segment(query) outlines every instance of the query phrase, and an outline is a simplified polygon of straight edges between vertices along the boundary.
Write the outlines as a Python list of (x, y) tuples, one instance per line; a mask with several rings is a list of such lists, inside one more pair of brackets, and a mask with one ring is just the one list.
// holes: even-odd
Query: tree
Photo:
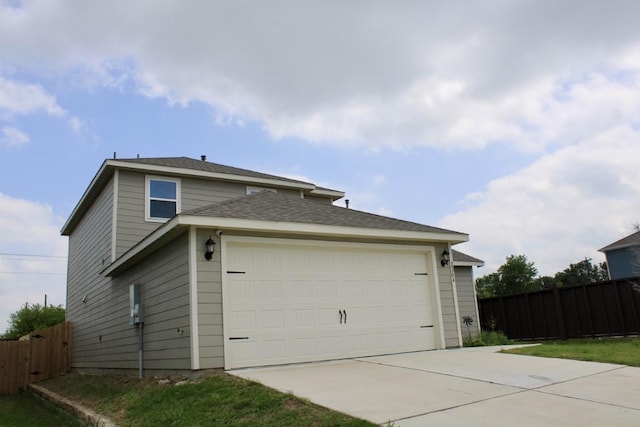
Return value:
[(577, 285), (609, 280), (607, 264), (603, 262), (599, 264), (593, 264), (589, 258), (585, 258), (584, 260), (574, 264), (570, 264), (570, 266), (561, 272), (556, 273), (554, 280), (557, 286), (564, 286)]
[(538, 272), (533, 262), (528, 261), (525, 255), (511, 255), (506, 258), (505, 263), (499, 268), (497, 272), (477, 279), (476, 284), (477, 293), (480, 297), (497, 296), (507, 295), (532, 290), (539, 289), (539, 285), (535, 278)]
[(46, 328), (61, 323), (65, 321), (65, 310), (61, 305), (57, 306), (50, 306), (44, 307), (39, 304), (34, 304), (30, 306), (27, 302), (24, 307), (10, 315), (9, 327), (1, 337), (4, 339), (17, 339), (34, 331)]

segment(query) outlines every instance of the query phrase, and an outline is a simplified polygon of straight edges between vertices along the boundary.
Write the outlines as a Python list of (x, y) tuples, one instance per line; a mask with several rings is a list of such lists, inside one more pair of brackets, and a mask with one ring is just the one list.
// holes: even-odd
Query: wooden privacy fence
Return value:
[(606, 336), (640, 335), (640, 277), (536, 291), (500, 297), (478, 299), (481, 325), (483, 329), (501, 331), (511, 339), (528, 340), (559, 339)]
[(48, 379), (70, 371), (71, 365), (71, 350), (72, 328), (71, 322), (66, 322), (43, 330), (33, 332), (23, 339), (16, 341), (0, 341), (0, 395), (12, 394), (24, 389), (30, 384)]

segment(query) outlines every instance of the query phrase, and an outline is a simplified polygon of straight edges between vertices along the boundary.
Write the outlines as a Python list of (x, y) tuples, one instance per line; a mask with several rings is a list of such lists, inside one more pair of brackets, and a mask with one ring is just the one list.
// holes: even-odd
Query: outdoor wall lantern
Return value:
[(443, 267), (449, 264), (450, 258), (450, 254), (446, 249), (442, 252), (441, 257), (441, 266)]
[(215, 243), (210, 236), (208, 240), (205, 242), (206, 250), (205, 254), (204, 255), (206, 260), (209, 261), (212, 259), (214, 253)]

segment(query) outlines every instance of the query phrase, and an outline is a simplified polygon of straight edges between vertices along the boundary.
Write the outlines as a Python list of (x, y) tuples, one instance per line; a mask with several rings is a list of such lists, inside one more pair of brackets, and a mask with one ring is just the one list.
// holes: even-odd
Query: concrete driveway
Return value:
[(272, 367), (234, 370), (230, 374), (257, 381), (267, 386), (305, 398), (326, 407), (380, 424), (392, 421), (396, 427), (433, 426), (587, 426), (640, 426), (640, 369), (618, 365), (514, 355), (497, 353), (503, 346), (434, 351)]

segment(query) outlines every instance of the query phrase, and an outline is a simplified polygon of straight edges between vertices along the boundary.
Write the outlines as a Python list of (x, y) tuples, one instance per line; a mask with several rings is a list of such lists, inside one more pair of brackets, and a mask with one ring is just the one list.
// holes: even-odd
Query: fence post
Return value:
[(561, 339), (566, 341), (567, 337), (566, 330), (564, 321), (562, 301), (560, 295), (560, 291), (556, 286), (554, 289), (554, 300), (556, 315), (557, 320)]

